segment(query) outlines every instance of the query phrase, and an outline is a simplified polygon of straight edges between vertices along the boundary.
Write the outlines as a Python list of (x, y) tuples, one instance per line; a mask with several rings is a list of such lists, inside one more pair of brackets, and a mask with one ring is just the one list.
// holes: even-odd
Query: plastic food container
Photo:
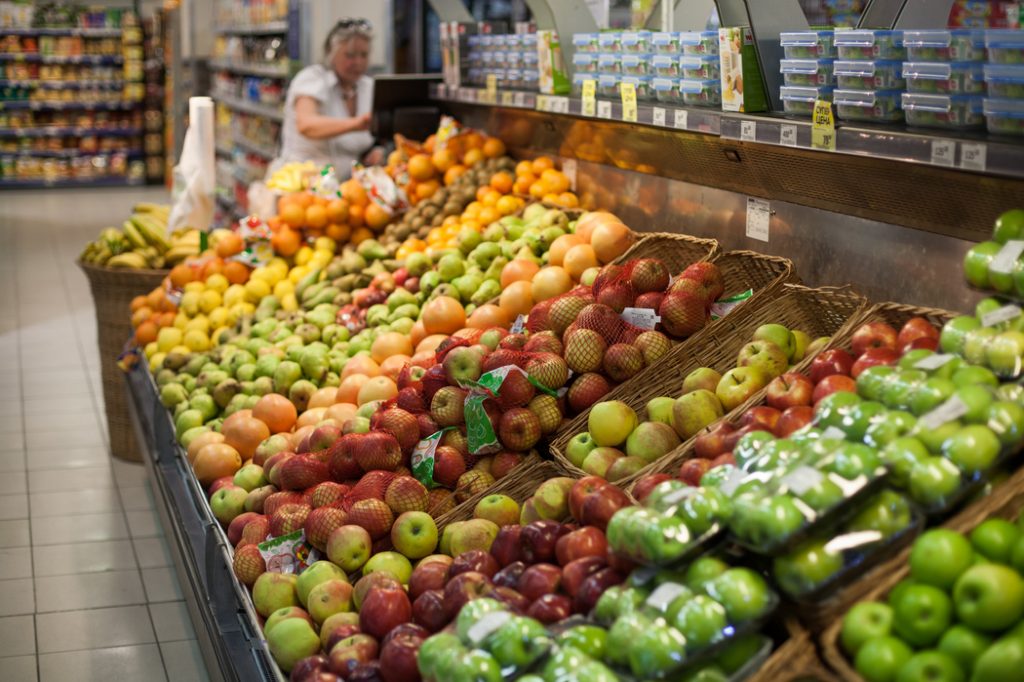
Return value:
[(656, 76), (666, 78), (678, 77), (681, 73), (680, 68), (680, 58), (678, 55), (656, 54), (651, 57), (650, 65), (652, 73)]
[(835, 57), (834, 31), (830, 30), (815, 31), (788, 32), (780, 34), (780, 42), (784, 49), (785, 59), (813, 59)]
[(655, 99), (659, 102), (673, 104), (678, 104), (683, 102), (679, 88), (679, 79), (675, 78), (661, 77), (654, 77), (651, 81), (651, 87)]
[(702, 32), (683, 32), (679, 33), (679, 44), (684, 55), (718, 55), (718, 31), (704, 31)]
[(714, 55), (695, 55), (693, 56), (684, 56), (680, 58), (679, 63), (682, 75), (685, 79), (694, 80), (720, 79), (720, 62), (718, 57)]
[(985, 31), (968, 29), (957, 29), (955, 30), (926, 30), (904, 31), (904, 44), (909, 61), (937, 61), (960, 62), (985, 61)]
[(522, 88), (522, 71), (519, 69), (507, 69), (505, 73), (505, 80), (503, 84), (505, 88), (518, 90)]
[(785, 86), (801, 86), (814, 87), (832, 85), (834, 81), (834, 60), (829, 58), (821, 59), (785, 59), (780, 62), (780, 71), (783, 75)]
[(588, 80), (596, 80), (592, 74), (584, 73), (575, 73), (573, 76), (571, 90), (572, 95), (578, 97), (582, 95), (583, 91), (583, 83)]
[(651, 31), (636, 31), (634, 32), (623, 32), (621, 35), (621, 51), (629, 53), (647, 54), (650, 50)]
[(538, 70), (539, 58), (536, 49), (530, 51), (524, 51), (522, 54), (522, 67), (526, 69)]
[(619, 96), (619, 91), (618, 87), (620, 80), (620, 76), (616, 74), (610, 74), (604, 73), (599, 75), (597, 85), (597, 94), (603, 97), (613, 98)]
[(902, 97), (902, 103), (906, 120), (908, 125), (915, 126), (954, 129), (963, 129), (980, 127), (984, 122), (982, 104), (983, 98), (977, 96), (904, 93)]
[(985, 42), (988, 53), (988, 58), (991, 63), (1004, 64), (1024, 64), (1024, 31), (1016, 30), (987, 30), (985, 36)]
[(896, 89), (903, 89), (906, 85), (902, 75), (903, 63), (899, 61), (879, 60), (874, 61), (848, 60), (837, 60), (834, 65), (837, 86), (842, 89), (881, 90)]
[(506, 66), (509, 68), (521, 68), (523, 64), (523, 56), (521, 51), (506, 51)]
[(493, 54), (493, 63), (495, 67), (500, 68), (507, 68), (507, 52), (502, 50), (500, 51), (495, 51)]
[(622, 32), (603, 32), (598, 34), (599, 51), (604, 52), (618, 52), (622, 49), (621, 42)]
[(507, 50), (519, 51), (522, 47), (522, 34), (505, 34), (505, 46)]
[(719, 80), (684, 80), (679, 81), (679, 89), (684, 103), (692, 106), (716, 107), (721, 105), (721, 84)]
[(620, 84), (632, 83), (635, 89), (636, 95), (638, 101), (648, 101), (653, 99), (653, 93), (651, 85), (651, 78), (647, 76), (635, 76), (623, 75), (620, 80)]
[(650, 70), (650, 63), (651, 55), (645, 53), (641, 54), (627, 53), (621, 55), (621, 67), (623, 75), (641, 76), (645, 76), (649, 74)]
[(537, 91), (539, 87), (539, 71), (535, 69), (523, 69), (521, 75), (522, 89), (526, 91)]
[(971, 62), (948, 63), (934, 62), (904, 62), (903, 67), (903, 74), (909, 92), (925, 94), (983, 94), (986, 89), (982, 64)]
[(595, 53), (599, 50), (598, 33), (578, 33), (573, 35), (573, 45), (576, 52)]
[(537, 38), (536, 33), (528, 33), (524, 34), (521, 34), (521, 46), (524, 51), (528, 52), (532, 51), (535, 55), (537, 47)]
[(612, 53), (603, 53), (598, 55), (597, 62), (599, 72), (605, 74), (622, 74), (622, 60), (620, 55)]
[(901, 107), (901, 92), (897, 90), (860, 90), (836, 89), (833, 94), (837, 115), (841, 118), (847, 120), (877, 122), (888, 122), (899, 121), (903, 119), (903, 113)]
[(784, 113), (810, 117), (813, 113), (816, 101), (820, 99), (832, 101), (834, 88), (830, 86), (811, 87), (807, 86), (782, 86), (780, 90), (780, 97), (783, 102)]
[(1024, 136), (1024, 101), (1020, 100), (996, 99), (985, 99), (983, 105), (983, 112), (986, 119), (988, 131), (994, 134)]
[(573, 62), (574, 72), (578, 74), (592, 74), (598, 72), (598, 60), (596, 54), (582, 52), (578, 52), (573, 55)]
[(663, 54), (678, 54), (680, 51), (679, 36), (679, 32), (657, 32), (651, 34), (650, 44), (652, 53)]
[(855, 30), (840, 31), (835, 33), (835, 43), (839, 59), (886, 60), (903, 60), (905, 56), (905, 50), (903, 44), (902, 32), (890, 30), (859, 29)]
[(984, 79), (990, 97), (997, 98), (1024, 99), (1024, 64), (1017, 65), (1003, 64), (986, 64), (983, 71)]

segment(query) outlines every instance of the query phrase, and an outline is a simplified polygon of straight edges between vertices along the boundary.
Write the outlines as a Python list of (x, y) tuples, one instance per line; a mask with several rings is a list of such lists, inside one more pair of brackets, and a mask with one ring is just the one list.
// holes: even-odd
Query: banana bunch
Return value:
[(103, 229), (98, 239), (88, 244), (79, 257), (84, 261), (113, 268), (160, 269), (181, 261), (189, 255), (196, 255), (199, 251), (199, 236), (197, 230), (190, 230), (169, 240), (166, 235), (167, 222), (170, 211), (170, 206), (148, 203), (139, 203), (134, 206), (132, 216), (122, 224), (121, 229), (110, 227)]
[(288, 193), (301, 191), (306, 188), (307, 178), (311, 175), (315, 175), (319, 170), (314, 163), (307, 161), (302, 163), (292, 162), (284, 165), (273, 173), (266, 183), (268, 188)]

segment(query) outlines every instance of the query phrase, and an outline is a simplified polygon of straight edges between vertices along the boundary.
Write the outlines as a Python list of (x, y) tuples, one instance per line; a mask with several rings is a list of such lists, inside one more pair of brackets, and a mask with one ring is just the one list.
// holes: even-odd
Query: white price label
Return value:
[(597, 102), (597, 115), (599, 118), (610, 119), (612, 116), (612, 102), (603, 100)]
[(688, 129), (688, 110), (676, 109), (673, 115), (673, 124), (676, 129)]
[(574, 159), (566, 159), (562, 161), (562, 172), (570, 182), (570, 189), (575, 188), (577, 180), (577, 161)]
[(741, 141), (756, 142), (756, 132), (757, 126), (755, 121), (747, 120), (741, 120), (740, 137)]
[(987, 171), (987, 146), (983, 143), (967, 143), (961, 143), (961, 150), (960, 169), (983, 172)]
[(771, 210), (770, 203), (765, 200), (753, 198), (747, 198), (746, 235), (747, 237), (765, 242), (769, 242), (769, 236), (771, 216)]
[(556, 113), (560, 113), (565, 114), (569, 112), (569, 99), (566, 97), (553, 97), (552, 110)]
[(981, 315), (981, 322), (983, 327), (989, 327), (1012, 320), (1020, 316), (1022, 312), (1020, 307), (1013, 304), (1009, 304)]
[(525, 106), (526, 96), (525, 92), (515, 92), (514, 95), (514, 106), (521, 107)]
[(833, 426), (828, 426), (822, 434), (822, 438), (842, 440), (845, 440), (846, 436), (845, 432), (837, 427)]
[(518, 315), (510, 329), (510, 333), (513, 334), (522, 333), (525, 327), (526, 317), (522, 314)]
[(514, 101), (514, 96), (512, 92), (506, 91), (501, 92), (501, 102), (503, 106), (512, 106)]
[(621, 318), (628, 323), (644, 329), (653, 330), (661, 319), (653, 309), (626, 307), (621, 314)]
[(666, 120), (666, 109), (659, 107), (654, 107), (652, 110), (652, 121), (653, 125), (658, 126), (665, 126)]
[(784, 146), (796, 147), (798, 144), (798, 129), (797, 125), (785, 124), (780, 125), (780, 144)]
[(1007, 274), (1011, 273), (1016, 262), (1024, 251), (1024, 240), (1008, 240), (996, 255), (994, 256), (989, 265), (990, 271)]
[(646, 601), (646, 605), (653, 609), (660, 611), (666, 611), (673, 601), (679, 597), (688, 594), (689, 590), (682, 585), (675, 583), (664, 583), (653, 591)]
[(937, 139), (932, 141), (931, 146), (931, 163), (938, 166), (951, 167), (955, 166), (955, 158), (956, 144), (955, 140)]
[(914, 368), (929, 371), (936, 370), (946, 365), (956, 356), (952, 354), (933, 354), (915, 363)]
[(805, 494), (824, 480), (824, 475), (815, 469), (805, 465), (798, 467), (786, 475), (781, 479), (781, 483), (798, 496)]
[(966, 404), (961, 400), (959, 396), (954, 395), (941, 405), (929, 412), (921, 416), (918, 420), (918, 425), (925, 429), (934, 430), (951, 421), (958, 419), (967, 413), (968, 410)]
[(540, 111), (547, 111), (549, 106), (548, 101), (548, 97), (544, 95), (538, 95), (536, 102), (536, 109)]
[(746, 478), (746, 476), (744, 472), (738, 468), (732, 468), (725, 480), (721, 484), (719, 487), (720, 492), (721, 492), (728, 497), (732, 497), (738, 487)]
[(474, 644), (478, 644), (506, 623), (512, 618), (511, 612), (502, 610), (489, 613), (480, 618), (480, 620), (468, 629), (467, 634), (468, 639)]
[(695, 496), (699, 489), (695, 487), (686, 486), (673, 491), (663, 496), (661, 501), (669, 505), (675, 505), (687, 498)]

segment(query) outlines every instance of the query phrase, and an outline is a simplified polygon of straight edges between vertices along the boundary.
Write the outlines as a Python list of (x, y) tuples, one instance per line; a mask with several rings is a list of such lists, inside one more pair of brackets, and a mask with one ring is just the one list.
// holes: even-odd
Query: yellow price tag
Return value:
[(623, 81), (620, 86), (622, 105), (622, 120), (626, 122), (637, 122), (637, 104), (635, 84)]
[(487, 101), (493, 104), (497, 102), (497, 78), (496, 74), (488, 74), (486, 77), (486, 89), (485, 89)]
[(830, 151), (836, 151), (836, 136), (835, 121), (831, 102), (819, 100), (815, 104), (813, 115), (812, 140), (812, 148)]
[(596, 81), (593, 79), (585, 79), (582, 84), (582, 115), (593, 117), (596, 113)]

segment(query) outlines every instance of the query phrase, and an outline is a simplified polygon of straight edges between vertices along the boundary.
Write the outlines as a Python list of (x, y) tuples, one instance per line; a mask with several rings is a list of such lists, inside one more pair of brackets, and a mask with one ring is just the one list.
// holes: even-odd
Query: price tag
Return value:
[(952, 354), (933, 354), (915, 363), (914, 368), (929, 371), (937, 370), (950, 362), (955, 356)]
[(626, 307), (621, 314), (621, 318), (628, 323), (644, 329), (653, 330), (661, 319), (653, 309)]
[(796, 147), (798, 143), (798, 128), (796, 125), (786, 124), (780, 125), (780, 144), (784, 146)]
[(467, 637), (473, 644), (478, 644), (506, 623), (512, 618), (511, 612), (502, 610), (489, 613), (480, 618), (481, 619), (467, 630)]
[(961, 144), (961, 150), (960, 169), (983, 172), (987, 171), (987, 146), (983, 143), (967, 143), (965, 142)]
[(665, 126), (666, 118), (666, 109), (659, 107), (654, 107), (652, 110), (652, 121), (653, 125), (658, 126)]
[(515, 92), (514, 95), (514, 106), (521, 107), (525, 106), (526, 96), (525, 92)]
[(501, 94), (501, 104), (504, 106), (512, 106), (514, 99), (513, 93), (508, 91), (503, 91)]
[(953, 167), (955, 163), (956, 142), (953, 140), (937, 139), (932, 141), (931, 146), (931, 164), (946, 167)]
[(558, 113), (566, 114), (569, 113), (569, 98), (564, 96), (555, 98), (556, 102), (556, 109)]
[(812, 140), (812, 148), (830, 151), (836, 150), (836, 138), (835, 123), (831, 103), (819, 99), (815, 104), (813, 115)]
[(585, 79), (582, 85), (582, 108), (581, 112), (583, 116), (588, 116), (593, 117), (596, 113), (596, 81), (593, 79)]
[(805, 465), (798, 467), (786, 475), (781, 479), (781, 483), (798, 496), (801, 496), (816, 486), (820, 485), (824, 479), (824, 475), (815, 469)]
[(830, 426), (826, 428), (822, 434), (822, 438), (841, 440), (845, 440), (846, 436), (845, 432), (834, 426)]
[(743, 471), (737, 468), (733, 468), (730, 472), (725, 481), (719, 486), (719, 490), (728, 497), (732, 497), (739, 485), (745, 480), (746, 476)]
[(598, 102), (597, 103), (597, 115), (599, 118), (610, 119), (612, 116), (612, 102), (603, 100)]
[(664, 583), (653, 591), (646, 601), (646, 605), (651, 608), (660, 611), (666, 611), (673, 601), (679, 597), (688, 594), (689, 590), (685, 586), (675, 583)]
[(688, 129), (688, 110), (676, 109), (673, 116), (673, 126), (677, 129)]
[(925, 429), (933, 430), (951, 421), (958, 419), (967, 413), (968, 410), (966, 404), (961, 400), (959, 396), (954, 395), (941, 405), (929, 412), (921, 416), (918, 421), (918, 425)]
[(538, 95), (537, 99), (536, 108), (541, 111), (549, 111), (549, 98), (545, 95)]
[(522, 314), (518, 315), (510, 329), (510, 334), (515, 334), (522, 333), (525, 327), (526, 319), (525, 315)]
[(635, 84), (628, 82), (622, 82), (620, 87), (622, 106), (622, 120), (625, 122), (637, 122), (637, 102)]
[(996, 255), (994, 256), (989, 265), (990, 271), (1007, 274), (1011, 273), (1016, 262), (1024, 251), (1024, 240), (1008, 240)]
[(1020, 316), (1022, 312), (1020, 307), (1013, 304), (1009, 304), (984, 314), (981, 317), (982, 326), (989, 327), (1012, 320)]
[(765, 242), (769, 242), (769, 235), (771, 215), (771, 210), (770, 203), (765, 200), (753, 198), (747, 198), (746, 235), (747, 237)]
[(562, 172), (570, 182), (570, 189), (575, 188), (577, 179), (577, 163), (576, 159), (565, 159), (562, 163)]
[(485, 92), (488, 101), (494, 103), (497, 99), (497, 78), (496, 74), (489, 74), (486, 76), (485, 87)]
[(756, 142), (756, 122), (749, 120), (741, 120), (740, 137), (741, 141)]
[(665, 495), (662, 499), (663, 502), (669, 505), (675, 505), (687, 498), (695, 496), (699, 489), (695, 487), (691, 487), (687, 486), (673, 491)]

